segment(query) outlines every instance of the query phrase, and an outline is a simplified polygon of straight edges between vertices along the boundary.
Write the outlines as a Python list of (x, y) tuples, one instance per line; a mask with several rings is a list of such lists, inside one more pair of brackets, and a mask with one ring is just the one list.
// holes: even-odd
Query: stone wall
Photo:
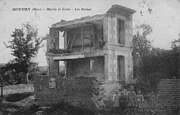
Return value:
[[(104, 31), (103, 32), (104, 41), (106, 42), (105, 49), (107, 49), (107, 54), (105, 57), (105, 78), (107, 81), (111, 81), (122, 80), (126, 82), (127, 83), (131, 83), (129, 82), (133, 81), (133, 67), (132, 50), (133, 50), (132, 45), (132, 16), (130, 16), (118, 14), (114, 13), (116, 14), (110, 14), (105, 16), (103, 24)], [(118, 31), (118, 19), (125, 20), (125, 31), (124, 29), (125, 35), (125, 44), (123, 45), (118, 43), (119, 36)], [(124, 73), (125, 73), (124, 78), (120, 79), (118, 77), (118, 69), (117, 58), (118, 56), (122, 56), (125, 58)]]
[(177, 108), (178, 107), (180, 107), (180, 79), (163, 79), (159, 82), (158, 87), (158, 95), (157, 99), (158, 97), (157, 101), (158, 99), (158, 106), (161, 108), (159, 109), (168, 110), (173, 110)]
[[(126, 83), (130, 83), (132, 81), (133, 77), (133, 64), (131, 51), (130, 50), (132, 49), (126, 48), (117, 48), (116, 50), (116, 47), (111, 47), (110, 45), (109, 50), (105, 56), (105, 77), (106, 81), (115, 81), (120, 80), (120, 81), (122, 80), (126, 82)], [(119, 78), (118, 73), (119, 69), (118, 68), (118, 56), (123, 56), (125, 60), (124, 61), (125, 64), (123, 69), (124, 73), (123, 71), (124, 75), (123, 78)]]

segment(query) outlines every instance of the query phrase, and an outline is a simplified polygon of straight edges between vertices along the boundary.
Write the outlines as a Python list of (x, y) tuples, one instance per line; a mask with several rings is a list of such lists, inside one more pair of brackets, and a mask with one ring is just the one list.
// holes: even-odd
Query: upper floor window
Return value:
[(118, 43), (120, 44), (124, 44), (125, 46), (125, 20), (119, 19), (118, 20)]
[(62, 31), (59, 31), (59, 49), (64, 49), (65, 48), (64, 45), (65, 40), (64, 35), (64, 31), (60, 32)]

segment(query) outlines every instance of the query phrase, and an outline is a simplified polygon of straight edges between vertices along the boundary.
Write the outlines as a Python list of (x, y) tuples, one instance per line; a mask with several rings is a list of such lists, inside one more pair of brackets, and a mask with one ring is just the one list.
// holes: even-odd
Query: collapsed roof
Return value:
[(116, 5), (112, 5), (112, 6), (105, 14), (90, 16), (81, 17), (80, 19), (76, 19), (68, 21), (64, 20), (59, 21), (61, 22), (56, 23), (51, 26), (53, 28), (59, 28), (70, 27), (68, 28), (74, 27), (74, 25), (80, 24), (80, 25), (84, 23), (102, 21), (102, 20), (106, 15), (119, 13), (125, 15), (127, 15), (135, 13), (135, 10), (129, 8), (123, 7), (125, 6)]

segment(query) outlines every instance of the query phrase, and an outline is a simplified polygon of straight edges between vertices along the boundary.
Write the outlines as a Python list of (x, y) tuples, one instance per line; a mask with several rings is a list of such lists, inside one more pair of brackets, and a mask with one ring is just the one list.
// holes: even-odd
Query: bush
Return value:
[(10, 94), (5, 97), (5, 100), (9, 102), (16, 102), (24, 99), (34, 94), (30, 92), (26, 92), (24, 93), (20, 93)]

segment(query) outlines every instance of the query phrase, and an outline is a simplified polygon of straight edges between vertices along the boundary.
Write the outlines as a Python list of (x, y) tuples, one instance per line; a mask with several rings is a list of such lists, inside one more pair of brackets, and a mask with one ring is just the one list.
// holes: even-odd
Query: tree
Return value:
[(175, 57), (176, 61), (177, 73), (177, 74), (176, 78), (180, 79), (180, 69), (179, 71), (180, 63), (180, 37), (179, 39), (172, 41), (172, 47), (171, 45), (172, 51), (172, 53), (173, 51), (175, 55), (176, 53), (176, 59)]
[(11, 37), (13, 37), (13, 40), (8, 42), (9, 44), (7, 45), (5, 44), (7, 48), (10, 48), (12, 52), (11, 54), (16, 58), (12, 60), (7, 64), (8, 69), (9, 68), (11, 68), (13, 69), (18, 73), (22, 72), (23, 74), (24, 72), (26, 76), (28, 73), (28, 71), (29, 67), (35, 65), (35, 64), (32, 60), (32, 58), (36, 56), (40, 47), (41, 44), (45, 38), (46, 37), (38, 37), (38, 29), (34, 27), (28, 23), (27, 24), (23, 24), (22, 28), (20, 29), (15, 28), (15, 29)]
[(134, 68), (134, 76), (136, 76), (140, 75), (141, 72), (142, 74), (143, 68), (144, 59), (146, 59), (148, 57), (152, 48), (151, 43), (147, 38), (148, 35), (151, 34), (152, 30), (152, 27), (150, 25), (146, 24), (142, 24), (138, 26), (136, 26), (137, 32), (133, 37), (133, 51), (132, 56), (133, 54)]
[(178, 71), (179, 71), (178, 68), (180, 64), (178, 64), (179, 60), (180, 44), (180, 40), (174, 40), (172, 43), (172, 49), (168, 50), (157, 48), (155, 48), (151, 46), (151, 42), (147, 39), (147, 37), (152, 31), (152, 27), (151, 29), (150, 25), (144, 24), (139, 25), (141, 26), (137, 26), (137, 29), (139, 29), (133, 38), (133, 43), (134, 47), (133, 49), (134, 69), (134, 76), (137, 77), (138, 83), (146, 85), (148, 84), (149, 85), (149, 89), (154, 89), (157, 87), (157, 83), (161, 80), (159, 79), (166, 79), (179, 78)]

